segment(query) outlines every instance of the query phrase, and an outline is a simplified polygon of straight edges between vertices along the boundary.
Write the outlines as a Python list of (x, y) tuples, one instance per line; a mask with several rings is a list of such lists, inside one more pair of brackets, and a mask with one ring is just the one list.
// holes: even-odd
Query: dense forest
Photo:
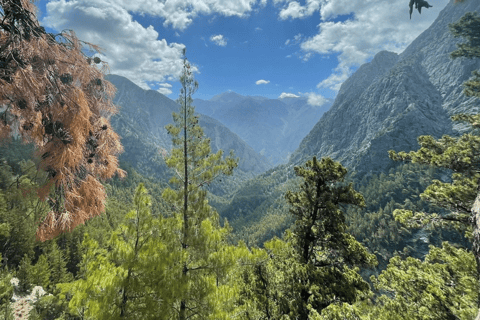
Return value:
[[(116, 160), (122, 146), (104, 114), (112, 112), (110, 88), (95, 64), (103, 63), (97, 58), (84, 57), (74, 33), (64, 34), (59, 42), (39, 26), (33, 14), (34, 4), (23, 0), (2, 3), (4, 21), (0, 26), (1, 89), (0, 131), (3, 135), (0, 150), (0, 319), (18, 319), (27, 315), (13, 307), (12, 297), (32, 292), (34, 286), (41, 286), (47, 294), (36, 296), (28, 319), (407, 319), (475, 319), (480, 302), (480, 238), (474, 204), (479, 188), (480, 114), (457, 114), (452, 119), (468, 128), (461, 136), (419, 136), (419, 150), (384, 154), (394, 164), (387, 172), (360, 177), (329, 157), (312, 157), (300, 166), (277, 166), (231, 190), (233, 183), (215, 184), (219, 179), (227, 179), (235, 173), (240, 155), (213, 152), (193, 106), (193, 96), (198, 87), (184, 50), (178, 112), (173, 113), (173, 123), (166, 127), (174, 146), (161, 157), (169, 169), (162, 173), (167, 179), (142, 175), (132, 164)], [(480, 15), (468, 13), (450, 27), (451, 33), (468, 41), (451, 54), (451, 58), (479, 58)], [(464, 95), (480, 98), (480, 74), (465, 83)], [(222, 191), (211, 194), (212, 185)], [(79, 68), (68, 69), (70, 63)], [(71, 84), (78, 76), (79, 84)]]

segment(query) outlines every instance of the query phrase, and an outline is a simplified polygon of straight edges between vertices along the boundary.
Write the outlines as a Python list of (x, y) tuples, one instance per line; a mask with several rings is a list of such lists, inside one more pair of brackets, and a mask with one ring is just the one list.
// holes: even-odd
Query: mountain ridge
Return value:
[(472, 71), (480, 68), (480, 62), (463, 59), (450, 60), (449, 53), (457, 48), (455, 44), (464, 41), (454, 39), (448, 29), (448, 24), (455, 22), (466, 12), (480, 10), (480, 2), (467, 2), (463, 4), (454, 5), (452, 0), (442, 11), (436, 21), (399, 55), (384, 50), (376, 54), (372, 61), (363, 65), (343, 83), (333, 105), (302, 141), (292, 156), (290, 163), (298, 165), (315, 155), (319, 158), (328, 156), (362, 175), (372, 172), (384, 172), (395, 165), (388, 157), (387, 150), (406, 151), (418, 149), (417, 137), (421, 135), (432, 135), (437, 138), (444, 134), (455, 134), (462, 126), (453, 125), (449, 117), (453, 114), (461, 112), (474, 112), (479, 110), (478, 105), (473, 98), (467, 98), (461, 94), (463, 82), (468, 79)]
[(295, 98), (273, 99), (256, 96), (243, 96), (234, 92), (225, 92), (214, 96), (211, 100), (195, 99), (194, 104), (199, 111), (220, 121), (247, 142), (255, 151), (266, 156), (272, 164), (286, 163), (291, 153), (297, 148), (301, 141), (332, 103), (332, 99), (326, 99), (322, 106), (313, 106), (308, 103), (308, 99), (304, 97)]
[[(381, 51), (369, 62), (363, 65), (343, 83), (333, 104), (301, 142), (287, 164), (276, 166), (253, 180), (245, 182), (231, 197), (232, 201), (219, 212), (228, 218), (234, 228), (243, 227), (242, 237), (249, 237), (248, 233), (267, 220), (277, 236), (290, 226), (288, 221), (275, 212), (287, 204), (282, 200), (286, 185), (293, 189), (294, 167), (303, 165), (315, 155), (318, 159), (329, 157), (346, 167), (355, 183), (366, 183), (374, 174), (378, 177), (395, 171), (402, 163), (389, 160), (388, 150), (407, 151), (420, 149), (416, 139), (421, 135), (431, 135), (439, 139), (443, 134), (458, 135), (462, 133), (463, 127), (452, 122), (450, 116), (456, 113), (480, 113), (480, 104), (478, 100), (463, 95), (463, 82), (469, 79), (472, 71), (480, 69), (480, 59), (471, 60), (463, 58), (452, 60), (449, 55), (463, 39), (456, 39), (449, 33), (448, 24), (457, 22), (466, 12), (475, 11), (480, 12), (480, 1), (471, 1), (455, 5), (451, 0), (434, 23), (400, 54)], [(236, 208), (240, 202), (253, 204), (246, 210), (240, 210)], [(276, 198), (260, 198), (257, 194), (274, 194)], [(449, 175), (442, 172), (442, 181), (448, 183)], [(256, 188), (256, 192), (249, 192), (252, 185)]]
[[(131, 162), (143, 168), (142, 172), (154, 176), (158, 170), (162, 175), (166, 169), (159, 151), (163, 149), (169, 150), (172, 146), (171, 139), (164, 126), (173, 122), (171, 114), (179, 110), (178, 104), (157, 91), (142, 89), (126, 78), (111, 74), (106, 76), (106, 80), (110, 81), (117, 89), (113, 102), (119, 107), (119, 113), (111, 118), (112, 126), (121, 137), (126, 150), (120, 159)], [(271, 166), (265, 158), (258, 154), (240, 138), (218, 121), (205, 115), (200, 114), (199, 123), (204, 129), (205, 135), (211, 139), (212, 152), (216, 152), (221, 149), (227, 154), (232, 148), (240, 159), (239, 164), (239, 169), (246, 173), (257, 174), (265, 171)]]

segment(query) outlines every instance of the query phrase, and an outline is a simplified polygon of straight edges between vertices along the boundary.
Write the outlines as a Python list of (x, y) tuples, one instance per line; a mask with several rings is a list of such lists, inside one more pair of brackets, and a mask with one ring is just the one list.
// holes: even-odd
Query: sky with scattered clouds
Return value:
[(199, 89), (193, 98), (209, 99), (222, 92), (233, 91), (243, 95), (258, 95), (270, 98), (297, 97), (307, 97), (311, 105), (322, 105), (326, 98), (334, 98), (343, 82), (362, 64), (370, 61), (377, 52), (385, 50), (401, 53), (414, 39), (432, 24), (449, 0), (430, 0), (431, 8), (422, 10), (421, 15), (415, 10), (410, 21), (408, 11), (408, 0), (47, 0), (36, 1), (40, 10), (39, 19), (49, 32), (57, 33), (65, 29), (73, 29), (80, 39), (103, 47), (103, 53), (97, 55), (109, 63), (111, 73), (126, 77), (144, 89), (156, 90), (172, 99), (176, 99), (180, 86), (177, 79), (182, 66), (182, 49), (186, 47), (187, 57), (195, 68)]

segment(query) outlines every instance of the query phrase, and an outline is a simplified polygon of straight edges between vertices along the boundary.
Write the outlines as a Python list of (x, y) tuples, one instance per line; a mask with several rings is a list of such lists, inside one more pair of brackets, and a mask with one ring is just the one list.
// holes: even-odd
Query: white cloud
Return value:
[(268, 80), (258, 80), (257, 82), (256, 80), (256, 85), (265, 84), (267, 84), (271, 82)]
[(218, 35), (213, 35), (210, 37), (210, 41), (214, 42), (216, 45), (221, 46), (225, 46), (227, 45), (227, 41), (224, 37), (224, 36), (220, 34)]
[(309, 60), (313, 54), (312, 52), (309, 52), (305, 54), (306, 55), (301, 56), (302, 60), (305, 62)]
[[(164, 27), (171, 25), (173, 28), (182, 30), (189, 26), (198, 15), (208, 15), (217, 13), (224, 16), (230, 16), (247, 17), (249, 13), (253, 10), (257, 0), (238, 0), (234, 1), (224, 0), (170, 0), (166, 1), (152, 0), (117, 0), (121, 5), (129, 11), (141, 14), (147, 14), (151, 16), (157, 16), (164, 19)], [(259, 6), (263, 6), (263, 1), (261, 1)]]
[(263, 29), (259, 27), (257, 27), (256, 26), (255, 31), (262, 31)]
[(303, 34), (299, 33), (292, 38), (294, 39), (287, 39), (285, 43), (285, 46), (291, 45), (295, 45), (301, 42), (303, 38)]
[[(408, 8), (403, 0), (392, 0), (388, 1), (380, 0), (359, 1), (345, 0), (328, 0), (308, 1), (304, 7), (293, 3), (297, 1), (287, 1), (289, 6), (283, 8), (279, 14), (279, 18), (300, 18), (314, 13), (308, 8), (319, 10), (322, 21), (318, 26), (318, 33), (302, 42), (301, 48), (305, 55), (300, 55), (301, 59), (307, 60), (311, 57), (308, 53), (325, 55), (338, 54), (338, 64), (333, 74), (319, 83), (317, 87), (322, 88), (327, 88), (338, 91), (342, 83), (350, 76), (354, 69), (372, 58), (378, 51), (385, 50), (400, 53), (417, 37), (432, 24), (442, 10), (450, 0), (438, 0), (434, 6), (423, 12), (421, 16), (416, 11), (412, 16), (412, 20), (409, 19)], [(352, 14), (352, 18), (342, 22), (326, 21), (346, 14)], [(315, 7), (314, 3), (321, 3), (320, 7)]]
[[(287, 5), (283, 7), (279, 14), (280, 19), (285, 20), (291, 18), (293, 19), (298, 18), (304, 18), (312, 15), (316, 11), (320, 9), (321, 0), (307, 0), (305, 6), (302, 6), (299, 2), (295, 1), (289, 1)], [(275, 3), (279, 3), (281, 1), (275, 1)]]
[(170, 95), (172, 92), (173, 91), (168, 88), (162, 87), (157, 90), (157, 91), (162, 94), (166, 96)]
[[(225, 0), (170, 0), (166, 1), (156, 0), (74, 0), (67, 1), (63, 0), (52, 0), (47, 5), (47, 15), (49, 10), (48, 6), (65, 7), (71, 5), (84, 7), (84, 11), (89, 11), (90, 8), (100, 14), (99, 18), (101, 18), (101, 13), (94, 8), (106, 3), (114, 7), (120, 7), (129, 12), (133, 12), (142, 15), (148, 14), (149, 16), (158, 17), (164, 20), (163, 26), (171, 26), (175, 29), (183, 30), (188, 27), (197, 16), (204, 15), (219, 14), (225, 16), (247, 17), (254, 9), (258, 2), (258, 7), (265, 7), (267, 0), (237, 0), (233, 1)], [(60, 16), (55, 18), (66, 20)]]
[(167, 88), (171, 88), (173, 86), (169, 83), (159, 83), (159, 86)]
[(288, 93), (282, 92), (282, 93), (279, 97), (279, 99), (288, 98), (298, 98), (301, 97), (292, 93)]
[[(103, 54), (98, 56), (109, 64), (110, 72), (126, 77), (144, 89), (150, 89), (148, 82), (155, 83), (175, 80), (180, 75), (182, 68), (182, 51), (185, 45), (177, 43), (169, 43), (164, 39), (158, 39), (159, 33), (151, 26), (146, 28), (132, 19), (125, 6), (120, 6), (119, 1), (107, 0), (74, 0), (66, 2), (62, 0), (47, 3), (47, 15), (41, 23), (56, 30), (73, 29), (79, 39), (101, 46)], [(194, 72), (198, 72), (198, 68), (194, 67)]]
[(300, 40), (301, 42), (301, 40), (303, 36), (300, 32), (299, 34), (298, 34), (294, 36), (295, 43), (298, 43)]
[(310, 93), (306, 93), (307, 98), (308, 96), (307, 103), (313, 106), (321, 106), (327, 102), (327, 99), (322, 96), (322, 95), (311, 92)]

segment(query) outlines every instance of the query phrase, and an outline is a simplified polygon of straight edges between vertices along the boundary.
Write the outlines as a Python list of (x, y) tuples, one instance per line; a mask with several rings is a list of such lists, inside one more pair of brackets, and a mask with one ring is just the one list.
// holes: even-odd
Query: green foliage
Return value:
[(48, 288), (50, 284), (50, 279), (52, 272), (48, 259), (45, 254), (39, 255), (39, 257), (35, 265), (31, 267), (30, 272), (30, 280), (33, 285), (41, 286), (44, 288)]
[[(140, 183), (134, 197), (134, 208), (126, 215), (126, 219), (112, 235), (107, 244), (108, 250), (99, 246), (98, 242), (86, 235), (82, 244), (83, 255), (78, 275), (79, 279), (71, 283), (63, 283), (58, 285), (64, 297), (70, 299), (69, 312), (78, 316), (92, 317), (98, 319), (178, 319), (179, 302), (184, 298), (201, 319), (229, 319), (237, 296), (231, 273), (239, 254), (234, 247), (221, 244), (229, 228), (219, 228), (206, 218), (197, 229), (197, 239), (189, 243), (195, 250), (196, 256), (187, 255), (183, 252), (179, 237), (182, 231), (182, 220), (180, 214), (169, 217), (153, 216), (150, 211), (151, 201), (144, 186)], [(187, 261), (190, 273), (186, 282), (182, 274), (183, 261)]]
[(370, 310), (370, 319), (473, 319), (477, 313), (476, 304), (480, 289), (476, 280), (476, 262), (472, 253), (460, 248), (456, 248), (444, 241), (441, 248), (430, 246), (430, 251), (423, 261), (409, 257), (404, 260), (397, 256), (391, 259), (388, 266), (377, 279), (371, 279), (376, 289), (383, 293), (377, 300), (377, 306)]
[(172, 206), (175, 212), (174, 218), (182, 222), (177, 243), (174, 252), (179, 252), (181, 257), (177, 267), (172, 270), (177, 277), (176, 285), (180, 291), (175, 294), (174, 308), (179, 312), (172, 317), (183, 320), (194, 316), (202, 318), (227, 318), (235, 290), (227, 281), (229, 273), (235, 262), (234, 248), (226, 245), (226, 238), (229, 231), (228, 224), (221, 228), (219, 222), (218, 213), (208, 204), (206, 187), (220, 174), (231, 175), (238, 162), (231, 155), (223, 159), (223, 151), (219, 150), (216, 154), (211, 154), (210, 141), (204, 137), (203, 130), (198, 124), (198, 116), (195, 116), (192, 95), (196, 90), (199, 84), (193, 78), (190, 65), (185, 56), (183, 72), (180, 80), (182, 87), (179, 98), (180, 113), (173, 113), (174, 124), (166, 126), (167, 131), (172, 137), (174, 147), (165, 159), (166, 163), (177, 174), (170, 179), (170, 183), (178, 189), (166, 188), (163, 192), (163, 199)]
[[(10, 303), (10, 299), (12, 298), (13, 294), (13, 286), (10, 281), (12, 277), (11, 275), (6, 268), (4, 268), (0, 267), (0, 310)], [(2, 257), (0, 253), (0, 266), (2, 262)]]
[(9, 273), (7, 268), (2, 267), (3, 262), (2, 260), (2, 256), (0, 253), (0, 319), (9, 320), (14, 320), (13, 310), (11, 309), (10, 302), (11, 298), (13, 297), (14, 289), (13, 285), (11, 283), (12, 275)]
[(4, 162), (0, 161), (0, 171), (1, 183), (5, 189), (0, 189), (0, 244), (0, 252), (7, 261), (8, 266), (17, 267), (25, 254), (33, 257), (33, 248), (35, 244), (35, 231), (36, 227), (35, 223), (46, 211), (46, 205), (39, 200), (36, 192), (42, 180), (45, 176), (43, 172), (37, 170), (34, 163), (31, 160), (27, 161), (22, 161), (17, 165), (21, 170), (18, 176), (14, 174), (10, 166)]
[(470, 131), (457, 138), (446, 135), (437, 140), (430, 136), (421, 136), (417, 139), (421, 147), (418, 151), (400, 152), (389, 151), (390, 158), (397, 161), (404, 161), (430, 165), (449, 169), (453, 171), (452, 182), (446, 183), (434, 179), (430, 185), (420, 196), (424, 200), (444, 209), (444, 212), (428, 213), (408, 208), (394, 211), (395, 219), (409, 227), (450, 227), (463, 232), (467, 238), (471, 239), (477, 262), (477, 273), (480, 278), (480, 231), (479, 218), (472, 208), (477, 195), (480, 176), (480, 137), (478, 131), (480, 115), (470, 115), (461, 114), (453, 116), (451, 120), (465, 122), (470, 126)]
[[(241, 281), (241, 288), (238, 302), (240, 315), (240, 319), (296, 319), (299, 299), (299, 279), (305, 277), (305, 269), (295, 256), (293, 245), (283, 240), (275, 238), (265, 243), (265, 249), (252, 248), (244, 255), (237, 270), (237, 276)], [(240, 248), (245, 245), (240, 242), (239, 246)]]
[(447, 240), (467, 246), (470, 245), (463, 236), (450, 228), (441, 230), (420, 228), (419, 224), (412, 224), (411, 228), (407, 228), (400, 221), (396, 221), (393, 215), (394, 211), (408, 210), (418, 212), (424, 212), (429, 215), (438, 213), (443, 215), (448, 214), (446, 210), (424, 200), (419, 195), (435, 180), (448, 181), (449, 171), (423, 165), (407, 163), (391, 169), (387, 173), (368, 177), (357, 183), (356, 187), (365, 198), (366, 208), (348, 207), (346, 215), (347, 229), (357, 240), (361, 242), (377, 255), (380, 269), (384, 269), (391, 257), (397, 254), (422, 258), (428, 253), (428, 242), (439, 246), (443, 240)]
[(150, 310), (154, 304), (151, 300), (153, 294), (145, 282), (145, 267), (152, 268), (157, 266), (154, 262), (155, 253), (154, 248), (156, 244), (151, 242), (158, 225), (158, 220), (154, 220), (150, 211), (151, 201), (144, 186), (140, 184), (136, 191), (134, 199), (134, 208), (126, 215), (125, 224), (120, 225), (118, 230), (114, 231), (108, 243), (111, 251), (100, 248), (97, 242), (86, 235), (82, 244), (83, 257), (81, 262), (79, 274), (80, 279), (72, 283), (59, 284), (63, 293), (72, 295), (69, 306), (71, 312), (98, 319), (116, 319), (123, 318), (132, 319), (139, 317), (146, 319), (153, 319), (151, 313), (157, 309)]
[(239, 304), (245, 308), (244, 316), (248, 319), (312, 319), (321, 314), (329, 305), (345, 303), (352, 304), (369, 293), (369, 285), (360, 276), (358, 266), (371, 267), (377, 264), (375, 256), (369, 253), (366, 248), (347, 233), (343, 206), (356, 205), (365, 206), (363, 196), (353, 189), (353, 185), (344, 183), (344, 178), (347, 172), (340, 164), (328, 158), (318, 161), (314, 158), (302, 167), (295, 167), (295, 173), (304, 180), (297, 191), (287, 191), (285, 196), (295, 220), (293, 231), (287, 230), (284, 240), (276, 238), (264, 244), (265, 250), (252, 249), (249, 265), (243, 267), (241, 276), (244, 281)]
[(31, 268), (32, 270), (31, 260), (29, 256), (25, 254), (20, 263), (19, 268), (16, 275), (19, 281), (18, 287), (21, 293), (29, 293), (32, 287), (31, 280)]
[[(407, 223), (421, 225), (450, 225), (458, 229), (463, 229), (469, 237), (475, 219), (471, 219), (472, 213), (471, 209), (477, 193), (477, 188), (480, 176), (480, 136), (478, 132), (480, 120), (480, 115), (458, 114), (452, 117), (452, 121), (463, 122), (469, 125), (470, 131), (459, 137), (453, 137), (446, 135), (436, 141), (432, 136), (421, 136), (417, 138), (421, 149), (409, 153), (389, 151), (390, 158), (397, 161), (405, 161), (432, 165), (438, 167), (448, 168), (454, 172), (452, 183), (443, 183), (435, 180), (421, 195), (423, 199), (448, 210), (450, 214), (446, 215), (428, 215), (422, 212), (416, 213), (409, 211), (399, 211), (395, 213), (398, 220)], [(450, 30), (455, 37), (463, 37), (467, 39), (467, 43), (458, 44), (459, 49), (451, 53), (451, 58), (465, 57), (470, 58), (480, 57), (480, 44), (477, 39), (480, 22), (480, 18), (477, 13), (468, 12), (456, 23), (449, 25)], [(480, 97), (480, 80), (478, 72), (474, 72), (476, 79), (466, 82), (464, 92), (466, 96)], [(478, 237), (474, 242), (479, 242), (480, 238)]]
[(347, 170), (339, 163), (325, 157), (319, 162), (315, 157), (302, 167), (295, 167), (295, 173), (304, 179), (299, 192), (286, 192), (286, 198), (291, 207), (290, 211), (296, 218), (295, 225), (292, 232), (287, 235), (287, 241), (292, 244), (295, 252), (294, 256), (299, 262), (304, 274), (300, 279), (299, 288), (291, 290), (299, 292), (297, 311), (300, 319), (307, 319), (312, 309), (319, 313), (331, 304), (340, 302), (353, 303), (360, 296), (369, 290), (369, 286), (358, 273), (358, 266), (373, 266), (377, 264), (375, 256), (369, 253), (363, 245), (356, 241), (354, 237), (347, 233), (344, 212), (339, 208), (347, 205), (366, 206), (362, 195), (353, 189), (352, 183), (348, 184), (343, 183)]
[(47, 249), (46, 257), (47, 255), (48, 264), (50, 268), (50, 288), (53, 288), (54, 285), (58, 283), (70, 282), (73, 278), (72, 274), (68, 272), (66, 265), (67, 265), (64, 254), (59, 248), (55, 240), (51, 240), (48, 245)]
[(78, 320), (86, 318), (76, 316), (69, 313), (68, 308), (68, 301), (58, 294), (58, 292), (54, 292), (54, 294), (45, 295), (37, 298), (39, 299), (34, 303), (34, 306), (29, 315), (29, 320)]

